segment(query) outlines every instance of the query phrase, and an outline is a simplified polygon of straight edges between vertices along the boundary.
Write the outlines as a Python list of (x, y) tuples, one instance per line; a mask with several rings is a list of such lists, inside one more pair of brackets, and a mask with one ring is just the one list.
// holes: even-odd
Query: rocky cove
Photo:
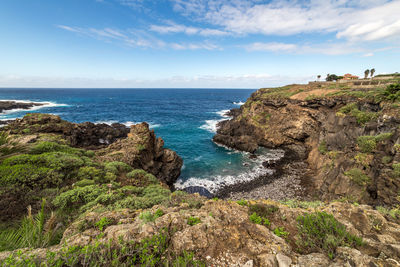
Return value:
[[(399, 100), (390, 96), (398, 94), (396, 81), (392, 81), (393, 86), (360, 88), (351, 84), (320, 83), (261, 89), (254, 93), (241, 107), (230, 112), (231, 119), (220, 122), (213, 142), (251, 154), (261, 147), (284, 151), (284, 156), (265, 163), (263, 167), (276, 170), (273, 174), (261, 176), (248, 182), (231, 185), (218, 193), (218, 198), (208, 199), (199, 195), (170, 190), (180, 174), (183, 161), (175, 152), (163, 147), (164, 143), (145, 123), (132, 125), (129, 129), (120, 124), (69, 123), (57, 116), (45, 114), (30, 114), (9, 124), (1, 129), (2, 136), (0, 174), (1, 187), (0, 216), (2, 223), (0, 262), (5, 266), (38, 265), (42, 264), (66, 266), (117, 266), (132, 265), (147, 266), (264, 266), (398, 266), (400, 261), (399, 163), (400, 159)], [(29, 222), (38, 234), (33, 238), (16, 225)], [(31, 220), (36, 214), (43, 217), (41, 227)], [(31, 212), (25, 216), (28, 205)]]

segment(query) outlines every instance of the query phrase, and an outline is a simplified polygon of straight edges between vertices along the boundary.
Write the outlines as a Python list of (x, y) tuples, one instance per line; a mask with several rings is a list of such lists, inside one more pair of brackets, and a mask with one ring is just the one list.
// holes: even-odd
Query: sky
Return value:
[(135, 88), (257, 88), (304, 82), (317, 79), (317, 75), (325, 77), (327, 73), (341, 75), (348, 73), (362, 76), (365, 69), (375, 68), (377, 73), (390, 73), (400, 71), (400, 1), (372, 0), (337, 1), (321, 0), (301, 1), (223, 0), (20, 0), (2, 0), (0, 4), (0, 87)]

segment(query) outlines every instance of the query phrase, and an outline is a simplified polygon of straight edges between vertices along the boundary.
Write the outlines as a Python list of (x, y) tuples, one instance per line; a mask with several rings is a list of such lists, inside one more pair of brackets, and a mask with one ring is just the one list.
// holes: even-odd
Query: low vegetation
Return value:
[(120, 240), (116, 242), (109, 241), (105, 243), (97, 242), (93, 245), (88, 245), (83, 247), (77, 246), (64, 247), (60, 252), (48, 252), (45, 259), (38, 258), (34, 256), (28, 256), (21, 252), (15, 252), (6, 259), (4, 263), (7, 266), (100, 266), (186, 266), (191, 266), (195, 267), (206, 266), (202, 262), (194, 259), (194, 253), (184, 251), (181, 255), (174, 255), (168, 252), (168, 248), (170, 240), (167, 232), (163, 231), (150, 238), (146, 238), (140, 242), (127, 242)]
[(358, 103), (351, 103), (339, 109), (338, 113), (337, 114), (338, 116), (349, 115), (355, 117), (358, 124), (363, 125), (368, 122), (369, 122), (378, 118), (380, 114), (377, 112), (375, 112), (361, 111), (359, 107)]
[(350, 179), (352, 181), (358, 185), (360, 186), (364, 186), (370, 183), (371, 182), (371, 178), (364, 173), (361, 169), (355, 168), (353, 168), (348, 171), (344, 172), (344, 175), (348, 176)]
[(334, 258), (336, 250), (339, 246), (355, 247), (362, 245), (362, 239), (348, 232), (343, 224), (339, 223), (332, 215), (324, 212), (316, 212), (297, 217), (298, 236), (297, 244), (301, 252), (326, 252), (330, 258)]

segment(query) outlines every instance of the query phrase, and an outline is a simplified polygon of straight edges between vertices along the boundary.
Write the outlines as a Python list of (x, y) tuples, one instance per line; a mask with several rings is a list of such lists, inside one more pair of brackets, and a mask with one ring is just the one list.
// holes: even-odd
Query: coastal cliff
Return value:
[(120, 124), (69, 123), (54, 115), (30, 114), (0, 129), (0, 266), (257, 266), (286, 267), (331, 266), (398, 266), (400, 262), (399, 156), (399, 98), (385, 88), (324, 88), (324, 84), (312, 84), (260, 90), (254, 93), (241, 108), (230, 111), (231, 120), (221, 122), (214, 141), (236, 149), (253, 152), (260, 146), (283, 149), (286, 155), (275, 162), (264, 162), (263, 166), (278, 170), (274, 176), (260, 179), (249, 190), (263, 190), (269, 181), (274, 188), (283, 175), (289, 184), (302, 179), (301, 186), (308, 187), (306, 201), (297, 199), (283, 183), (283, 195), (273, 200), (260, 197), (252, 199), (243, 192), (234, 198), (220, 199), (208, 199), (202, 196), (179, 191), (172, 192), (171, 186), (179, 175), (183, 162), (175, 152), (165, 148), (162, 138), (157, 138), (146, 122), (134, 125), (129, 129)]
[[(316, 83), (307, 85), (291, 85), (279, 88), (260, 89), (253, 94), (240, 109), (231, 111), (233, 119), (221, 122), (218, 131), (213, 140), (218, 143), (233, 148), (250, 152), (254, 152), (259, 146), (285, 149), (285, 156), (292, 161), (305, 162), (311, 172), (307, 173), (310, 190), (316, 193), (315, 197), (319, 197), (325, 200), (347, 198), (357, 202), (375, 205), (392, 205), (399, 204), (400, 181), (399, 177), (400, 147), (400, 114), (398, 92), (398, 84), (381, 87), (373, 86), (360, 88), (349, 84)], [(300, 174), (305, 171), (299, 169)]]

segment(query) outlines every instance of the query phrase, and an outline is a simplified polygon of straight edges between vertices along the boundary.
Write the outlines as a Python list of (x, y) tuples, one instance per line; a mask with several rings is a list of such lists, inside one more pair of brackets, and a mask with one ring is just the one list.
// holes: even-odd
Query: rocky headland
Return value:
[(259, 146), (284, 149), (287, 163), (299, 162), (304, 163), (302, 167), (295, 168), (291, 176), (301, 177), (302, 183), (311, 194), (311, 197), (329, 200), (340, 198), (347, 198), (360, 203), (375, 205), (399, 205), (400, 181), (398, 175), (398, 163), (400, 159), (399, 145), (400, 141), (400, 116), (398, 100), (392, 100), (390, 94), (395, 96), (396, 92), (390, 93), (383, 87), (358, 88), (349, 84), (314, 83), (307, 85), (291, 85), (280, 88), (261, 89), (254, 93), (240, 109), (231, 111), (232, 119), (220, 123), (218, 131), (213, 140), (226, 146), (253, 153)]
[(301, 266), (400, 266), (400, 84), (394, 80), (381, 87), (339, 83), (315, 83), (257, 90), (241, 108), (230, 111), (232, 119), (221, 123), (214, 142), (252, 153), (259, 147), (284, 149), (286, 156), (275, 162), (266, 162), (264, 166), (278, 170), (274, 175), (257, 179), (252, 183), (229, 189), (221, 195), (224, 199), (208, 199), (199, 195), (179, 191), (171, 192), (171, 186), (180, 174), (182, 160), (174, 151), (164, 148), (162, 139), (155, 136), (146, 123), (134, 125), (129, 129), (119, 124), (112, 125), (78, 124), (67, 122), (56, 116), (43, 114), (31, 114), (0, 129), (0, 219), (0, 266), (265, 266), (278, 267)]

